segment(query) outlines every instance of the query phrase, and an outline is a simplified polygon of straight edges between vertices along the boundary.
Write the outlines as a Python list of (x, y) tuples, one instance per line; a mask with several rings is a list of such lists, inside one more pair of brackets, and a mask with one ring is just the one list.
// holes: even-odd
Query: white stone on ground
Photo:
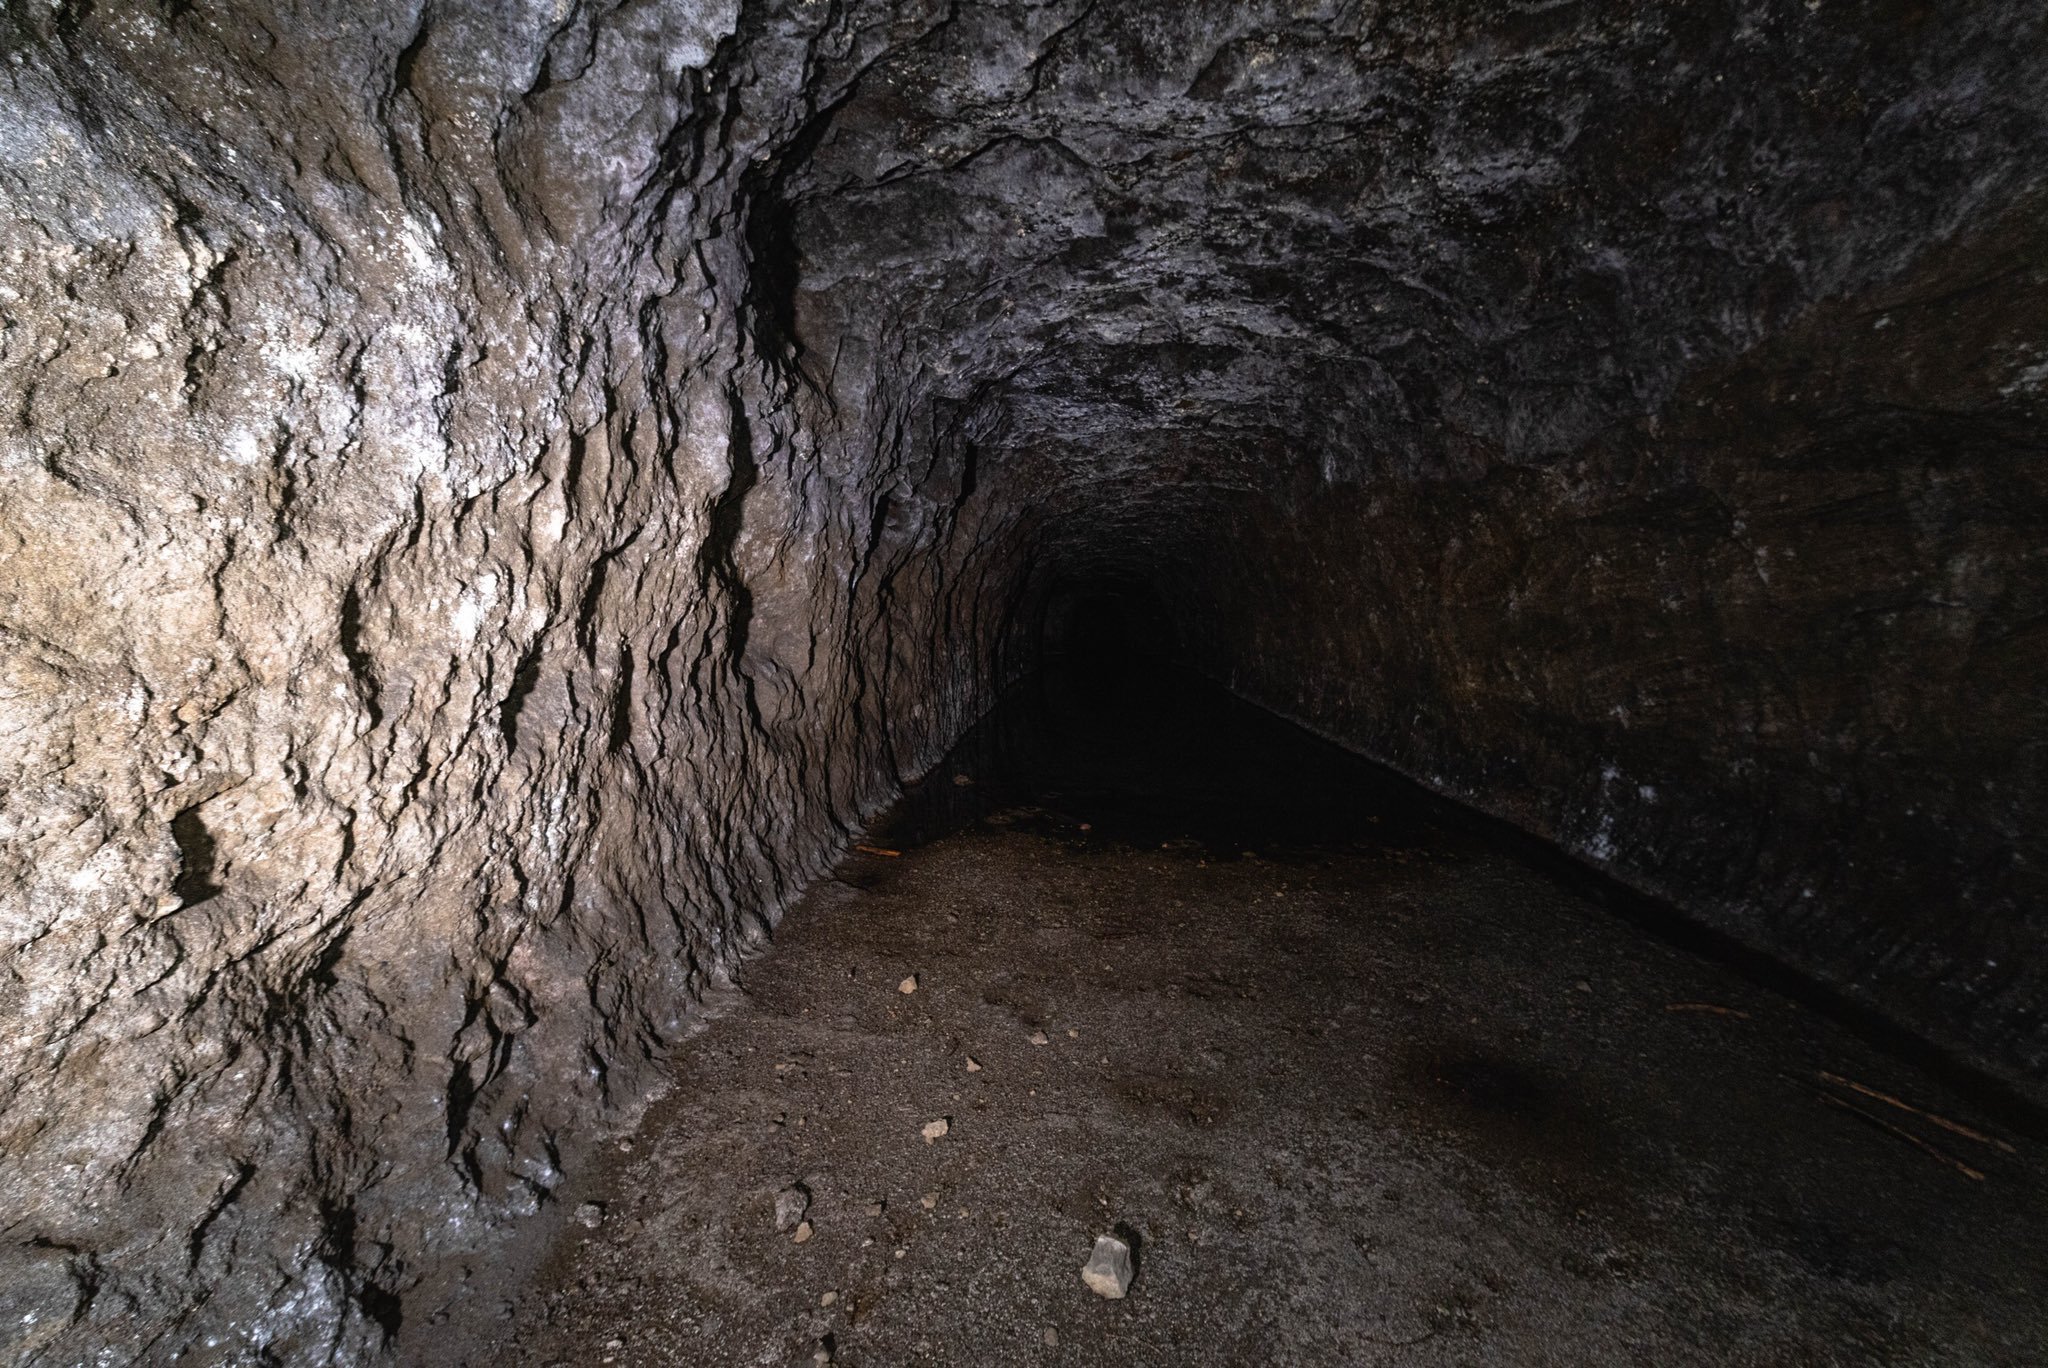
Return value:
[(1098, 1236), (1091, 1255), (1081, 1271), (1082, 1281), (1093, 1291), (1106, 1298), (1121, 1299), (1126, 1295), (1133, 1276), (1130, 1248), (1125, 1242), (1112, 1236)]
[(801, 1220), (808, 1208), (809, 1194), (802, 1184), (796, 1184), (778, 1193), (775, 1199), (775, 1228), (779, 1231), (788, 1230)]
[(948, 1119), (940, 1118), (927, 1123), (922, 1128), (922, 1135), (927, 1144), (934, 1142), (948, 1133), (950, 1128)]

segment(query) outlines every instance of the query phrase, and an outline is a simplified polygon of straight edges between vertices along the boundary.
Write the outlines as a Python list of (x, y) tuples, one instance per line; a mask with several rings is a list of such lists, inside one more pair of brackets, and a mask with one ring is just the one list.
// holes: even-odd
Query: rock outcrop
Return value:
[(2043, 879), (2044, 418), (2048, 418), (2048, 16), (2017, 0), (1943, 10), (1902, 4), (829, 3), (678, 0), (192, 5), (67, 1), (0, 8), (0, 1012), (0, 1340), (18, 1363), (360, 1362), (385, 1354), (431, 1268), (502, 1241), (601, 1129), (630, 1119), (694, 999), (1029, 660), (1036, 612), (1062, 583), (1148, 583), (1198, 669), (1451, 794), (1501, 813), (2031, 1087), (2048, 1072)]

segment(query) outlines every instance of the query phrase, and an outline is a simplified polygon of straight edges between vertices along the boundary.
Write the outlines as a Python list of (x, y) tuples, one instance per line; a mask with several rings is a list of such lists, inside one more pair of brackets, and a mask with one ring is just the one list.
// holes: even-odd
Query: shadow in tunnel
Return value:
[(1927, 1072), (2007, 1127), (2035, 1139), (2048, 1139), (2048, 1115), (2002, 1080), (1983, 1073), (1854, 998), (1580, 862), (1538, 836), (1448, 799), (1237, 697), (1203, 675), (1181, 654), (1160, 600), (1144, 589), (1066, 591), (1050, 599), (1041, 632), (1038, 668), (1012, 687), (936, 767), (912, 784), (871, 836), (885, 846), (912, 850), (984, 822), (1055, 837), (1085, 849), (1116, 845), (1180, 851), (1218, 862), (1256, 859), (1306, 865), (1336, 853), (1377, 850), (1397, 859), (1454, 863), (1504, 857), (1654, 938), (1827, 1017), (1876, 1047)]
[(1073, 692), (1066, 704), (1076, 712), (1133, 707), (1180, 658), (1180, 649), (1165, 607), (1157, 592), (1145, 584), (1107, 587), (1061, 587), (1050, 596), (1042, 614), (1037, 645), (1040, 680)]

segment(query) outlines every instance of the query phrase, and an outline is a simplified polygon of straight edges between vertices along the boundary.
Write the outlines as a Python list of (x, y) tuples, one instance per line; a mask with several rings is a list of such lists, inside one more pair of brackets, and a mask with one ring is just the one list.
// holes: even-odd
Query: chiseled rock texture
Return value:
[(8, 0), (0, 24), (0, 1346), (25, 1364), (374, 1362), (424, 1313), (433, 1269), (503, 1241), (603, 1127), (630, 1119), (693, 1000), (1024, 665), (1041, 606), (1086, 584), (1151, 586), (1191, 661), (1249, 697), (1537, 832), (2037, 1091), (2048, 1072), (2043, 746), (2048, 743), (2048, 14), (2031, 0), (1621, 4), (1372, 1), (368, 0), (360, 4)]

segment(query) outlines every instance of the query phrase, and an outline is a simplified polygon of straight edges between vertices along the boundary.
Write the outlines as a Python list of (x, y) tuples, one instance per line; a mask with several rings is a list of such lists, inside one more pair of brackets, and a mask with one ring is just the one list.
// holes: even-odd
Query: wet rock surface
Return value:
[[(2044, 347), (2044, 17), (2037, 5), (1557, 5), (740, 3), (131, 4), (68, 0), (0, 9), (0, 1124), (0, 1346), (24, 1363), (372, 1361), (502, 1255), (507, 1230), (561, 1227), (579, 1157), (639, 1113), (691, 1015), (876, 811), (1028, 665), (1041, 623), (1086, 584), (1150, 584), (1161, 634), (1242, 693), (1543, 835), (2038, 1092), (2048, 1056), (2041, 887)], [(943, 993), (922, 959), (910, 1012)]]
[[(855, 857), (807, 898), (690, 1049), (632, 1144), (579, 1178), (627, 1219), (561, 1240), (536, 1283), (505, 1295), (499, 1334), (425, 1363), (525, 1365), (803, 1362), (824, 1339), (840, 1364), (1975, 1364), (2033, 1363), (2048, 1349), (2038, 1296), (2048, 1265), (2035, 1233), (2048, 1189), (2048, 1148), (1813, 1010), (1631, 928), (1390, 776), (1359, 773), (1290, 730), (1194, 689), (1108, 729), (1069, 725), (1065, 755), (963, 810), (949, 792), (888, 834), (901, 860)], [(773, 1189), (799, 1171), (818, 1196), (818, 1236), (798, 1251), (768, 1233)], [(1850, 1092), (1863, 1117), (1822, 1102), (1823, 1073), (1864, 1084), (2014, 1144), (2011, 1153)], [(1123, 1300), (1100, 1298), (1076, 1273), (1105, 1231), (1134, 1247), (1138, 1277)], [(1973, 1181), (1870, 1120), (1877, 1112), (1984, 1173)], [(957, 1122), (939, 1149), (916, 1140), (917, 1119), (942, 1108)], [(897, 964), (916, 954), (927, 986), (911, 1001), (893, 992)]]

